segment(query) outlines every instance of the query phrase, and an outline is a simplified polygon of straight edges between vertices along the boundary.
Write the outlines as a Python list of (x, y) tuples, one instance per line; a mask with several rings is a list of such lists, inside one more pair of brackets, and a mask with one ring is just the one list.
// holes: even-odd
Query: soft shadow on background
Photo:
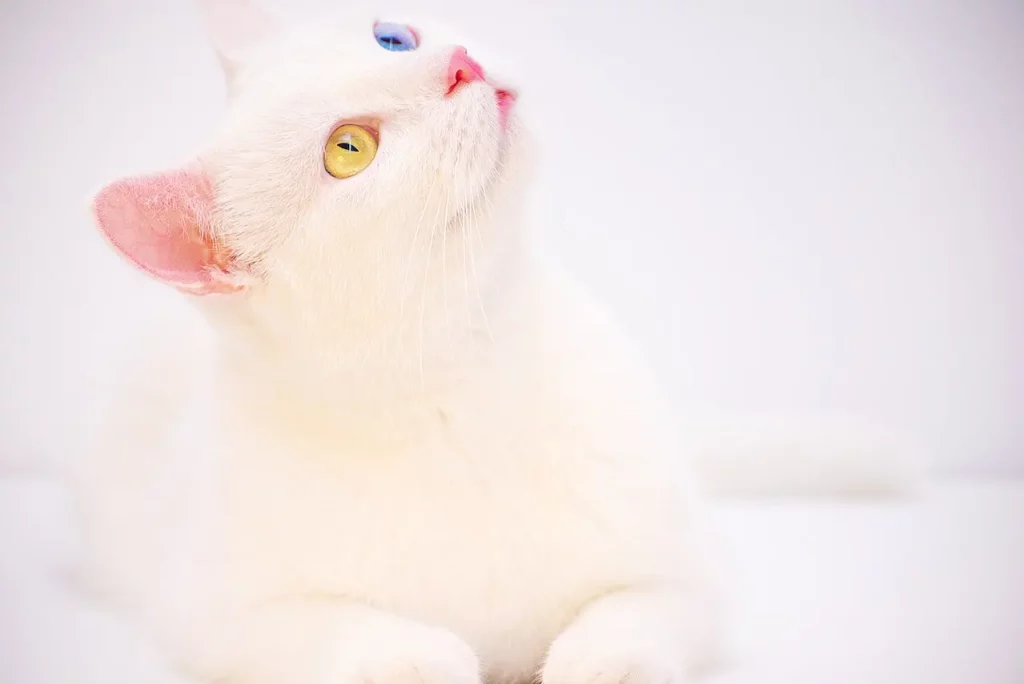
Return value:
[[(1013, 0), (968, 0), (835, 2), (523, 0), (517, 3), (435, 0), (408, 6), (458, 24), (477, 40), (469, 48), (492, 66), (490, 51), (513, 58), (545, 165), (532, 208), (565, 261), (614, 309), (648, 351), (681, 409), (832, 410), (851, 413), (912, 432), (945, 472), (1024, 474), (1024, 5)], [(126, 0), (7, 0), (0, 16), (0, 130), (4, 162), (0, 185), (4, 243), (0, 289), (3, 452), (8, 461), (69, 450), (69, 425), (101, 376), (104, 354), (122, 326), (144, 320), (167, 295), (118, 264), (91, 228), (86, 205), (92, 192), (114, 177), (176, 165), (199, 149), (215, 128), (223, 105), (222, 82), (193, 3)], [(266, 2), (286, 16), (344, 6), (335, 1)]]

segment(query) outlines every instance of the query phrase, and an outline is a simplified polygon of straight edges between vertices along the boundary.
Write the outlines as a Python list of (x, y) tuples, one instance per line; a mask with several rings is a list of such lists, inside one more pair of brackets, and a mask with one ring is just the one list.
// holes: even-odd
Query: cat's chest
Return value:
[(540, 647), (580, 604), (616, 580), (616, 553), (595, 501), (579, 488), (589, 475), (554, 452), (564, 439), (535, 430), (527, 435), (496, 429), (464, 429), (441, 421), (410, 440), (368, 440), (364, 437), (293, 441), (271, 428), (224, 433), (217, 465), (225, 548), (236, 574), (230, 581), (253, 595), (296, 591), (344, 596), (449, 627), (481, 641), (474, 646), (487, 651), (487, 642), (533, 633)]

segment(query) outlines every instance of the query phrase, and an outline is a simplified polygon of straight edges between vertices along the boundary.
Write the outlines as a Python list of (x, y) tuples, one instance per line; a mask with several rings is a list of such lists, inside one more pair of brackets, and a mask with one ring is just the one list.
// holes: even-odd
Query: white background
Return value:
[[(880, 0), (817, 2), (792, 0), (614, 1), (576, 0), (432, 0), (417, 9), (459, 24), (478, 39), (469, 52), (507, 54), (521, 65), (523, 106), (539, 131), (544, 170), (536, 188), (534, 214), (550, 223), (549, 237), (562, 257), (616, 312), (648, 351), (680, 409), (839, 410), (912, 431), (946, 471), (1024, 473), (1024, 4), (1013, 0)], [(143, 312), (156, 313), (167, 294), (128, 273), (90, 228), (87, 213), (89, 194), (114, 177), (176, 165), (202, 147), (224, 106), (221, 78), (190, 0), (5, 0), (0, 8), (0, 236), (1, 455), (23, 458), (71, 447), (68, 427), (96, 379), (96, 352)], [(293, 16), (317, 5), (339, 9), (341, 2), (267, 2)]]

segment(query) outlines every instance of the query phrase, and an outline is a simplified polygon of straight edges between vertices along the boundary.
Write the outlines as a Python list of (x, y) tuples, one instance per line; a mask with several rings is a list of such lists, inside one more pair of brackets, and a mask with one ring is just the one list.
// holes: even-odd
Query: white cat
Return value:
[[(534, 252), (520, 210), (531, 154), (513, 89), (473, 60), (463, 41), (430, 22), (388, 23), (354, 16), (284, 28), (241, 0), (206, 3), (231, 94), (226, 122), (207, 149), (182, 169), (112, 183), (94, 200), (97, 223), (114, 248), (143, 270), (187, 294), (196, 315), (154, 335), (147, 362), (118, 394), (99, 445), (79, 467), (78, 492), (93, 578), (146, 626), (195, 680), (256, 684), (461, 684), (541, 681), (545, 684), (678, 683), (714, 655), (718, 635), (715, 586), (702, 549), (698, 500), (677, 433), (636, 353), (587, 296)], [(837, 468), (789, 459), (808, 471), (807, 486), (892, 488), (900, 474), (877, 459), (856, 461), (853, 447)], [(746, 491), (795, 469), (782, 465), (749, 469), (733, 457), (751, 446), (737, 442), (736, 449), (714, 452), (711, 471)]]

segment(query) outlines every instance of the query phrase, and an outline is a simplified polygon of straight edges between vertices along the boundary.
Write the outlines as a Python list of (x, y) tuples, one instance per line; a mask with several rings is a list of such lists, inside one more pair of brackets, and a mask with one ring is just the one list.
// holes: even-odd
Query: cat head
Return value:
[(245, 0), (206, 0), (204, 5), (229, 92), (226, 117), (209, 145), (182, 168), (115, 181), (97, 194), (93, 207), (96, 222), (112, 246), (142, 271), (193, 297), (240, 341), (259, 343), (322, 365), (360, 357), (393, 344), (396, 355), (418, 345), (419, 355), (436, 338), (478, 334), (485, 305), (520, 240), (517, 217), (527, 142), (516, 108), (517, 92), (471, 56), (475, 53), (448, 29), (432, 23), (346, 11), (338, 16), (286, 27)]

